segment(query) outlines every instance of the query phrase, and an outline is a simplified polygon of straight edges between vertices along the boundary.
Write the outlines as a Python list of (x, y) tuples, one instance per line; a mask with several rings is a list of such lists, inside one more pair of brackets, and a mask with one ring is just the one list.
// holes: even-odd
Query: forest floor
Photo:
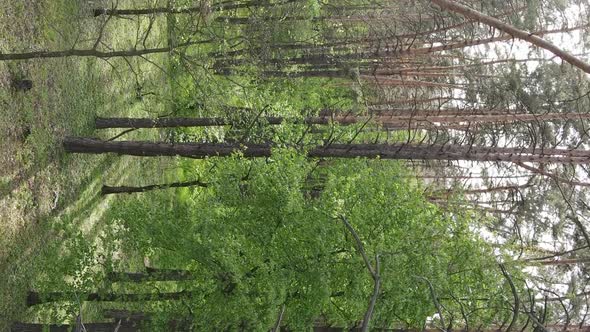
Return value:
[[(55, 256), (67, 254), (51, 249), (68, 240), (68, 229), (82, 228), (96, 230), (94, 226), (100, 221), (100, 212), (108, 207), (109, 200), (100, 196), (100, 185), (105, 184), (118, 184), (145, 165), (114, 156), (66, 155), (60, 145), (65, 136), (98, 136), (106, 138), (116, 135), (115, 131), (95, 132), (93, 123), (95, 116), (120, 116), (158, 112), (165, 106), (158, 105), (150, 98), (138, 97), (137, 92), (140, 88), (165, 83), (165, 78), (148, 62), (135, 59), (117, 59), (67, 58), (1, 62), (0, 70), (0, 331), (6, 330), (10, 324), (27, 314), (26, 295), (38, 275), (43, 273), (43, 266), (50, 263)], [(92, 9), (98, 6), (111, 6), (109, 1), (73, 0), (0, 0), (0, 53), (13, 53), (37, 50), (62, 50), (72, 48), (91, 48), (100, 34), (105, 48), (127, 48), (138, 40), (136, 32), (144, 22), (114, 18), (103, 30), (107, 18), (92, 18)], [(165, 29), (165, 24), (156, 24), (150, 38), (155, 43), (166, 43), (166, 39), (159, 35), (158, 27)], [(25, 91), (16, 89), (13, 82), (24, 79), (32, 81), (32, 89)], [(142, 4), (149, 1), (119, 0), (119, 6)], [(164, 62), (168, 55), (164, 54), (149, 58), (153, 62)]]

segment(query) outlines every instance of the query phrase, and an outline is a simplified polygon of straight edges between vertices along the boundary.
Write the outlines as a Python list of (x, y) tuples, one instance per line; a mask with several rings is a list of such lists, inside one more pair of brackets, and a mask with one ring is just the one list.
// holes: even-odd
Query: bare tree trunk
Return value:
[(527, 184), (523, 185), (518, 185), (502, 186), (486, 188), (478, 189), (458, 190), (454, 189), (442, 190), (433, 192), (429, 198), (436, 199), (448, 198), (450, 196), (456, 193), (464, 194), (467, 195), (488, 193), (506, 191), (515, 191), (529, 188), (533, 185)]
[[(158, 118), (154, 119), (146, 118), (99, 118), (95, 118), (95, 126), (97, 129), (116, 128), (160, 128), (183, 127), (222, 126), (235, 124), (235, 121), (225, 118)], [(273, 125), (279, 125), (286, 121), (291, 121), (306, 124), (329, 124), (332, 118), (323, 116), (324, 117), (309, 117), (302, 119), (291, 119), (280, 117), (260, 117), (259, 119)], [(345, 122), (355, 121), (354, 116), (348, 117), (336, 117), (334, 121)]]
[[(380, 123), (389, 128), (409, 128), (413, 129), (424, 128), (431, 128), (433, 123), (447, 124), (470, 123), (505, 123), (560, 120), (577, 120), (590, 119), (590, 114), (574, 113), (521, 114), (510, 114), (506, 111), (482, 110), (463, 110), (455, 109), (425, 110), (400, 109), (396, 110), (372, 110), (370, 116), (357, 116), (353, 114), (328, 112), (318, 117), (308, 117), (301, 119), (291, 119), (280, 117), (259, 117), (270, 125), (278, 125), (287, 121), (295, 123), (324, 125), (332, 123), (338, 123), (344, 125), (360, 123), (371, 121)], [(104, 118), (95, 118), (95, 128), (99, 129), (114, 128), (162, 128), (185, 127), (220, 126), (235, 124), (232, 120), (223, 118)]]
[[(387, 118), (394, 118), (392, 119), (403, 117), (407, 119), (410, 118), (414, 120), (429, 117), (451, 117), (454, 121), (456, 116), (469, 117), (470, 121), (475, 116), (481, 115), (481, 116), (504, 115), (504, 116), (517, 114), (510, 110), (505, 110), (489, 108), (459, 108), (455, 107), (445, 108), (395, 108), (379, 106), (369, 106), (369, 113), (372, 115)], [(430, 119), (426, 119), (425, 120), (430, 121)]]
[(157, 281), (177, 281), (192, 280), (196, 277), (193, 272), (185, 270), (157, 269), (148, 268), (146, 272), (111, 272), (107, 274), (107, 278), (112, 282), (134, 282)]
[[(332, 144), (328, 146), (318, 146), (310, 150), (307, 155), (312, 158), (355, 158), (359, 157), (389, 159), (448, 160), (493, 161), (513, 162), (564, 163), (578, 164), (590, 162), (590, 151), (582, 150), (552, 149), (527, 149), (465, 146), (457, 145), (439, 145), (389, 144)], [(138, 141), (105, 141), (89, 138), (68, 137), (64, 139), (63, 145), (66, 152), (95, 154), (108, 153), (148, 157), (153, 156), (180, 156), (199, 159), (216, 156), (220, 157), (229, 156), (236, 152), (240, 152), (246, 158), (260, 157), (271, 157), (272, 145), (268, 144), (252, 144), (248, 145), (230, 144), (194, 143), (179, 143), (175, 144)]]
[(407, 109), (405, 114), (395, 110), (372, 111), (373, 114), (378, 115), (381, 121), (389, 121), (406, 122), (410, 121), (423, 122), (452, 123), (458, 122), (485, 123), (531, 122), (536, 121), (540, 122), (558, 120), (581, 120), (590, 119), (590, 113), (555, 113), (535, 114), (513, 113), (507, 113), (508, 111), (477, 109), (469, 110), (448, 109), (432, 110), (415, 110)]
[(151, 185), (138, 187), (126, 186), (109, 186), (103, 185), (101, 191), (101, 195), (118, 194), (126, 194), (148, 192), (148, 191), (164, 189), (175, 188), (181, 188), (198, 186), (199, 187), (207, 187), (208, 185), (197, 180), (196, 181), (178, 182), (165, 184)]
[(168, 53), (177, 48), (186, 47), (192, 45), (201, 44), (209, 41), (197, 41), (195, 42), (189, 42), (178, 45), (158, 48), (136, 49), (121, 51), (111, 51), (105, 52), (94, 49), (90, 49), (84, 50), (74, 49), (58, 51), (39, 51), (19, 53), (8, 53), (6, 54), (0, 53), (0, 61), (15, 60), (41, 59), (70, 57), (74, 56), (81, 57), (95, 57), (105, 59), (117, 57), (130, 57), (161, 53)]
[(252, 0), (254, 1), (236, 2), (225, 2), (214, 4), (208, 8), (202, 6), (183, 8), (159, 7), (135, 9), (120, 9), (98, 8), (94, 9), (94, 16), (109, 15), (117, 16), (140, 15), (167, 14), (188, 14), (192, 13), (212, 11), (212, 12), (229, 10), (254, 7), (267, 7), (295, 2), (297, 0), (287, 0), (275, 3), (271, 3), (267, 1), (262, 1)]
[(561, 265), (583, 264), (589, 263), (590, 261), (590, 257), (581, 257), (583, 258), (563, 259), (555, 260), (551, 260), (532, 262), (527, 263), (533, 265), (535, 264), (548, 265), (554, 265), (552, 266)]
[[(442, 330), (439, 328), (410, 329), (398, 328), (376, 328), (372, 327), (370, 331), (395, 332), (439, 332)], [(313, 329), (314, 332), (361, 332), (363, 328), (352, 328), (320, 326), (315, 326)], [(486, 332), (505, 332), (500, 329), (495, 329), (480, 329), (477, 331)], [(466, 329), (445, 329), (446, 332), (466, 332)]]
[[(80, 301), (130, 302), (153, 301), (178, 300), (191, 297), (193, 293), (189, 291), (180, 291), (182, 292), (162, 293), (125, 293), (121, 294), (113, 293), (96, 293), (82, 294), (80, 297)], [(77, 294), (65, 292), (55, 292), (41, 293), (30, 291), (26, 302), (29, 307), (39, 304), (60, 301), (71, 301), (75, 299)]]
[(396, 105), (405, 105), (430, 104), (434, 103), (436, 105), (440, 105), (445, 104), (452, 101), (461, 101), (465, 102), (468, 100), (463, 98), (449, 97), (435, 97), (433, 98), (417, 98), (409, 99), (393, 100), (377, 101), (369, 103), (369, 106), (373, 106)]
[(271, 149), (269, 145), (261, 144), (255, 144), (249, 145), (245, 148), (238, 145), (226, 144), (222, 143), (218, 144), (175, 143), (177, 144), (143, 142), (145, 141), (104, 141), (88, 138), (68, 137), (64, 139), (64, 147), (67, 152), (96, 154), (105, 153), (117, 153), (121, 155), (148, 156), (181, 156), (199, 159), (214, 156), (229, 156), (235, 152), (241, 151), (245, 157), (270, 157), (271, 153)]

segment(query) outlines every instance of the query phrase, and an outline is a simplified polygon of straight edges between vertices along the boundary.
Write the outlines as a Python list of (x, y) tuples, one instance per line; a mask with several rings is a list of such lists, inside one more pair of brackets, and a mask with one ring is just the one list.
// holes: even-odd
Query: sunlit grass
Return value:
[[(165, 107), (155, 98), (138, 99), (136, 95), (137, 84), (153, 87), (166, 82), (162, 72), (155, 68), (154, 64), (166, 65), (167, 55), (163, 54), (143, 59), (113, 59), (108, 61), (92, 58), (67, 58), (0, 63), (0, 202), (0, 326), (0, 330), (6, 330), (11, 323), (18, 320), (35, 321), (35, 310), (25, 309), (26, 292), (48, 278), (38, 278), (52, 261), (65, 254), (61, 248), (71, 234), (56, 231), (62, 229), (80, 229), (91, 244), (100, 230), (100, 219), (111, 201), (99, 196), (102, 183), (121, 184), (122, 179), (140, 166), (149, 168), (150, 166), (111, 156), (66, 155), (61, 148), (61, 140), (68, 135), (111, 137), (116, 131), (95, 132), (93, 123), (95, 116), (147, 115), (152, 112), (161, 113)], [(92, 48), (106, 18), (91, 18), (91, 9), (99, 4), (108, 5), (107, 1), (71, 1), (67, 0), (37, 1), (28, 6), (25, 2), (0, 0), (0, 51), (4, 53), (38, 50), (60, 50), (72, 48)], [(137, 38), (137, 31), (145, 28), (147, 20), (136, 21), (113, 19), (102, 32), (105, 49), (128, 49)], [(146, 42), (153, 46), (165, 43), (162, 31), (165, 21), (161, 20), (154, 27)], [(31, 79), (34, 87), (28, 91), (17, 91), (10, 86), (15, 79)], [(119, 1), (122, 6), (137, 5), (139, 1)], [(134, 133), (132, 137), (148, 137), (149, 133)], [(60, 276), (51, 276), (58, 281)]]

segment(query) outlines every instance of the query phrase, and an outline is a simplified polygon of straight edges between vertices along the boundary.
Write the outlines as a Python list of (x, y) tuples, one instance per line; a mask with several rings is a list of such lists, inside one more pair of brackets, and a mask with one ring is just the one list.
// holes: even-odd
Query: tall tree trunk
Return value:
[[(222, 126), (235, 124), (235, 121), (225, 118), (158, 118), (154, 119), (146, 118), (103, 118), (99, 117), (95, 119), (95, 126), (97, 129), (114, 128), (160, 128), (183, 127), (219, 126)], [(285, 120), (297, 122), (305, 124), (330, 124), (332, 117), (309, 117), (302, 119), (286, 119), (282, 117), (266, 117), (258, 118), (272, 125), (277, 125), (282, 124)], [(340, 120), (340, 122), (354, 121), (354, 117), (336, 117), (334, 121)]]
[(470, 175), (446, 175), (442, 174), (440, 175), (414, 175), (400, 176), (396, 176), (396, 178), (424, 179), (445, 180), (459, 180), (480, 179), (511, 179), (526, 178), (530, 178), (532, 175), (520, 175), (492, 176)]
[[(219, 16), (214, 19), (219, 22), (225, 22), (233, 24), (251, 24), (257, 22), (290, 22), (295, 21), (318, 22), (356, 23), (362, 23), (369, 24), (376, 21), (385, 20), (395, 21), (400, 19), (399, 15), (371, 15), (367, 13), (359, 15), (343, 15), (321, 16), (311, 17), (304, 15), (273, 16), (243, 17)], [(415, 34), (410, 34), (407, 38), (411, 38), (421, 34), (420, 32)], [(427, 18), (423, 16), (419, 18), (432, 20), (432, 17)], [(458, 26), (465, 25), (466, 23), (456, 25)], [(383, 40), (388, 40), (386, 36)], [(402, 38), (399, 35), (395, 37)]]
[(208, 185), (197, 180), (195, 181), (177, 182), (173, 183), (153, 185), (142, 186), (138, 187), (126, 186), (109, 186), (103, 185), (101, 191), (101, 195), (117, 194), (121, 194), (140, 193), (155, 190), (174, 188), (181, 188), (198, 186), (199, 187), (207, 187)]
[[(301, 119), (277, 117), (259, 117), (270, 125), (278, 125), (287, 121), (295, 123), (323, 125), (333, 123), (345, 125), (372, 121), (386, 125), (392, 128), (396, 127), (403, 128), (429, 128), (434, 123), (447, 124), (470, 123), (504, 123), (561, 120), (579, 120), (590, 119), (590, 114), (574, 113), (557, 113), (535, 114), (506, 113), (510, 111), (486, 110), (476, 110), (445, 109), (433, 110), (405, 109), (396, 109), (392, 110), (370, 110), (371, 116), (359, 116), (342, 112), (327, 112), (318, 117), (308, 117)], [(99, 129), (114, 128), (162, 128), (185, 127), (220, 126), (235, 124), (231, 119), (222, 118), (104, 118), (95, 118), (95, 128)]]
[(478, 189), (472, 189), (463, 191), (463, 193), (468, 194), (475, 194), (488, 193), (506, 191), (515, 191), (529, 188), (533, 185), (527, 184), (523, 184), (525, 185), (519, 185), (503, 186), (493, 187)]
[(94, 16), (109, 15), (119, 16), (138, 15), (169, 14), (187, 14), (201, 12), (205, 14), (209, 11), (213, 12), (254, 7), (267, 7), (291, 3), (295, 2), (297, 0), (285, 0), (275, 3), (271, 3), (268, 1), (252, 0), (254, 1), (234, 2), (224, 2), (212, 5), (208, 8), (202, 6), (182, 8), (162, 7), (131, 9), (120, 9), (98, 8), (94, 9)]
[[(308, 151), (308, 157), (315, 158), (355, 158), (359, 157), (389, 159), (446, 160), (497, 161), (512, 162), (567, 163), (578, 164), (590, 162), (590, 151), (583, 150), (515, 148), (478, 147), (471, 146), (445, 145), (382, 144), (332, 144), (328, 146), (318, 146)], [(105, 141), (89, 138), (65, 137), (63, 145), (66, 152), (95, 154), (108, 153), (148, 157), (153, 156), (180, 156), (199, 159), (217, 156), (229, 156), (236, 152), (240, 152), (245, 157), (270, 157), (272, 148), (271, 144), (251, 144), (247, 145), (202, 143), (179, 143), (175, 144), (138, 141)]]
[[(80, 301), (117, 302), (130, 302), (153, 301), (178, 300), (191, 297), (193, 293), (189, 291), (180, 291), (182, 292), (160, 293), (125, 293), (121, 294), (113, 293), (92, 293), (80, 295)], [(60, 301), (70, 301), (76, 299), (76, 294), (65, 292), (55, 292), (41, 293), (30, 291), (27, 297), (27, 306), (31, 307), (39, 304)]]
[[(478, 108), (459, 108), (455, 107), (445, 108), (396, 108), (377, 106), (369, 106), (369, 113), (372, 115), (381, 117), (394, 119), (401, 118), (427, 121), (432, 122), (429, 117), (435, 117), (436, 122), (446, 122), (444, 121), (439, 121), (444, 117), (450, 117), (453, 122), (467, 122), (473, 119), (473, 116), (509, 116), (517, 114), (521, 114), (508, 109)], [(464, 117), (462, 120), (454, 117)]]
[(468, 100), (464, 98), (452, 97), (434, 97), (432, 98), (415, 98), (409, 99), (387, 100), (370, 102), (369, 106), (397, 105), (406, 105), (429, 104), (442, 105), (448, 103), (452, 101), (461, 102), (468, 102)]
[(585, 264), (590, 262), (590, 257), (583, 257), (579, 258), (568, 259), (550, 260), (533, 262), (529, 262), (532, 264), (551, 265), (555, 266), (556, 265), (564, 265), (581, 264)]
[(495, 192), (508, 191), (513, 191), (530, 188), (533, 185), (527, 184), (523, 185), (517, 185), (503, 186), (493, 187), (478, 189), (458, 190), (454, 189), (441, 190), (433, 192), (430, 198), (437, 199), (443, 198), (447, 198), (453, 194), (458, 193), (467, 195), (474, 194), (482, 194)]
[(400, 74), (410, 72), (442, 72), (473, 67), (478, 67), (489, 66), (497, 64), (507, 64), (524, 63), (536, 61), (551, 61), (543, 58), (528, 58), (526, 59), (502, 59), (490, 61), (486, 61), (477, 63), (466, 64), (451, 66), (438, 66), (434, 65), (414, 67), (400, 68), (395, 72)]
[(41, 59), (70, 57), (74, 56), (81, 57), (95, 57), (105, 59), (119, 57), (130, 57), (161, 53), (168, 53), (175, 49), (208, 42), (210, 41), (196, 41), (183, 43), (176, 46), (171, 46), (158, 48), (136, 49), (121, 51), (111, 51), (105, 52), (94, 49), (90, 49), (84, 50), (74, 49), (59, 51), (39, 51), (19, 53), (0, 53), (0, 61), (15, 60)]
[(447, 83), (431, 81), (427, 81), (406, 79), (395, 79), (388, 76), (377, 76), (365, 75), (361, 74), (360, 78), (375, 84), (379, 86), (389, 86), (412, 87), (418, 87), (441, 88), (445, 88), (461, 90), (466, 90), (468, 85), (456, 83), (456, 84)]
[(194, 273), (190, 271), (184, 270), (158, 269), (148, 268), (146, 272), (111, 272), (107, 274), (107, 279), (112, 282), (134, 282), (157, 281), (177, 281), (192, 280), (196, 277)]
[(174, 144), (162, 143), (156, 143), (141, 141), (105, 141), (89, 138), (68, 137), (64, 139), (64, 147), (67, 152), (96, 154), (105, 153), (117, 153), (122, 155), (149, 156), (182, 156), (192, 158), (200, 159), (213, 156), (229, 156), (235, 152), (241, 151), (245, 157), (270, 157), (271, 153), (270, 146), (265, 144), (254, 144), (243, 147), (236, 145), (222, 143), (216, 144), (178, 143)]

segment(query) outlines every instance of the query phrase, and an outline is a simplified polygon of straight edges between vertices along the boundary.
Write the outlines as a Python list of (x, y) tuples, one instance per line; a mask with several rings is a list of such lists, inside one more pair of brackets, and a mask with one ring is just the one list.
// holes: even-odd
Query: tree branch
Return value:
[(443, 331), (446, 330), (446, 326), (442, 312), (441, 306), (436, 295), (434, 288), (431, 282), (427, 279), (423, 277), (419, 276), (413, 276), (424, 281), (428, 284), (430, 293), (433, 300), (433, 302), (437, 310), (438, 314), (439, 315)]
[(280, 311), (279, 315), (275, 324), (272, 330), (272, 332), (276, 332), (280, 331), (281, 322), (285, 311), (285, 304), (283, 304)]
[(590, 72), (590, 64), (587, 63), (577, 58), (571, 54), (561, 49), (557, 46), (533, 34), (517, 28), (511, 25), (505, 23), (493, 17), (484, 14), (454, 1), (446, 0), (430, 0), (443, 10), (451, 11), (461, 15), (467, 18), (475, 20), (493, 27), (516, 38), (526, 41), (536, 46), (544, 49), (552, 53), (565, 61), (589, 74)]
[(541, 175), (546, 176), (556, 181), (557, 181), (574, 186), (590, 187), (590, 183), (579, 182), (579, 181), (565, 179), (560, 177), (556, 174), (550, 173), (552, 172), (545, 171), (539, 168), (528, 165), (521, 162), (516, 162), (515, 164), (525, 169), (537, 174)]
[(506, 330), (506, 332), (508, 332), (512, 330), (517, 321), (520, 307), (520, 300), (515, 286), (512, 280), (512, 279), (505, 268), (504, 264), (500, 263), (499, 266), (502, 272), (502, 273), (507, 280), (511, 289), (514, 299), (513, 317), (509, 325)]
[(376, 273), (369, 261), (368, 256), (367, 257), (365, 250), (364, 252), (364, 247), (360, 238), (357, 233), (352, 226), (344, 216), (341, 216), (340, 218), (349, 232), (350, 232), (354, 239), (356, 243), (357, 249), (362, 257), (364, 262), (372, 277), (375, 279)]
[(375, 255), (375, 273), (377, 273), (373, 276), (374, 282), (374, 288), (369, 305), (365, 314), (361, 331), (365, 332), (369, 330), (369, 323), (380, 291), (381, 281), (379, 274), (380, 264), (379, 259), (379, 255)]
[(362, 257), (364, 262), (374, 281), (374, 289), (366, 312), (364, 316), (363, 323), (361, 329), (362, 332), (366, 332), (369, 331), (369, 323), (374, 310), (375, 304), (379, 294), (381, 284), (379, 272), (380, 266), (379, 257), (377, 254), (375, 257), (375, 268), (371, 265), (365, 251), (361, 240), (357, 233), (352, 226), (348, 221), (345, 216), (340, 216), (340, 218), (349, 232), (350, 232), (356, 242), (356, 246), (359, 253)]

